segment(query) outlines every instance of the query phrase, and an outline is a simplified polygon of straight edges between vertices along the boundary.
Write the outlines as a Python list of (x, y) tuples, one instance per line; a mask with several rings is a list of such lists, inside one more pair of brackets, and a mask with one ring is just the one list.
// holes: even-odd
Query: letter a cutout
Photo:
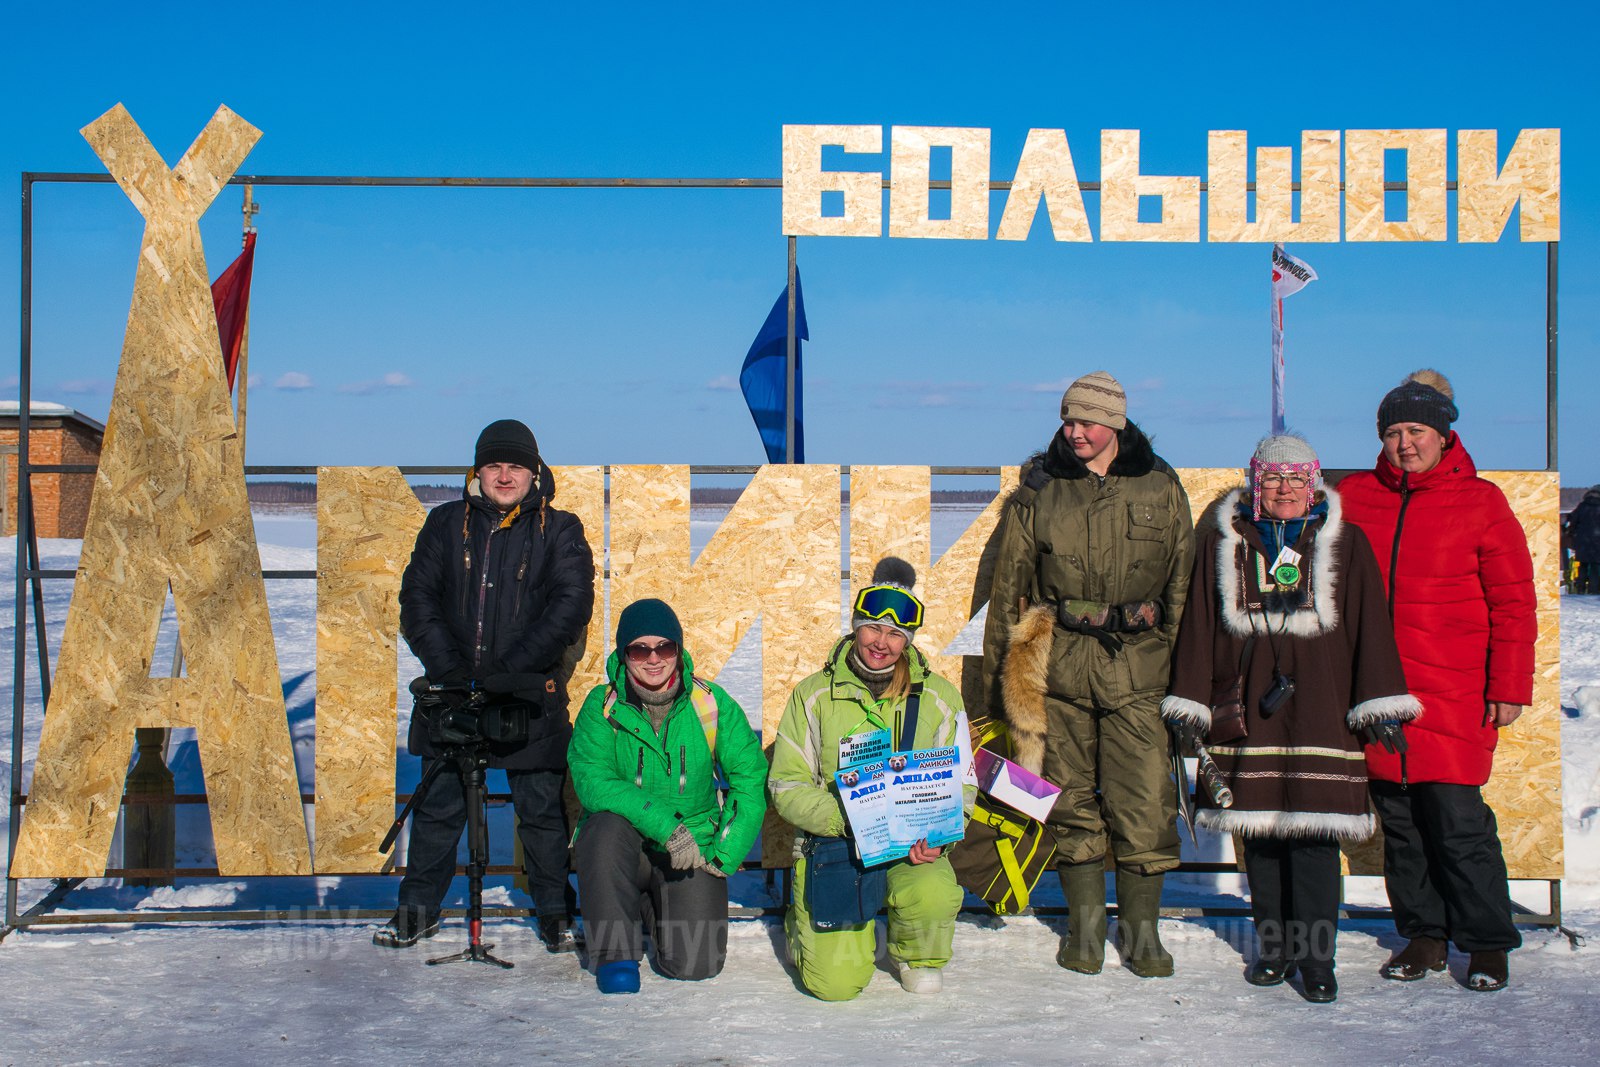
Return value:
[[(105, 870), (137, 727), (195, 727), (205, 776), (219, 871), (224, 875), (310, 874), (309, 851), (275, 651), (198, 222), (261, 133), (223, 106), (171, 171), (121, 104), (81, 131), (146, 220), (128, 324), (52, 697), (43, 726), (32, 786), (10, 874), (14, 877), (95, 877)], [(150, 665), (169, 582), (188, 666), (187, 678), (150, 678)]]

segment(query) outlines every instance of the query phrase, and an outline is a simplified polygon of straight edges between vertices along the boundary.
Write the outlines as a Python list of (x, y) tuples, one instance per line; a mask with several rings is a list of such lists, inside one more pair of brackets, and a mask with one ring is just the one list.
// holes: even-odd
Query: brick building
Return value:
[[(96, 464), (99, 458), (105, 425), (63, 405), (34, 401), (30, 407), (29, 459), (31, 464)], [(38, 537), (82, 538), (85, 530), (94, 476), (87, 474), (35, 474), (31, 481)], [(4, 485), (0, 496), (4, 536), (15, 535), (17, 528), (18, 445), (20, 430), (20, 402), (4, 401), (0, 403), (0, 455)]]

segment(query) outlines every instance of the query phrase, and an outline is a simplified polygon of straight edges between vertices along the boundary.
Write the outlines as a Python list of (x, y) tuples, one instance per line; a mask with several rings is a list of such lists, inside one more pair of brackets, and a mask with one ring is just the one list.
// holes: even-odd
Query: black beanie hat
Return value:
[(1380, 439), (1389, 427), (1399, 423), (1417, 423), (1435, 429), (1442, 437), (1449, 438), (1451, 425), (1460, 415), (1453, 401), (1453, 390), (1447, 378), (1434, 370), (1420, 370), (1407, 377), (1402, 383), (1387, 394), (1379, 406), (1377, 416), (1377, 431)]
[(474, 471), (490, 463), (510, 463), (519, 465), (537, 473), (541, 464), (536, 440), (531, 430), (523, 423), (514, 419), (504, 419), (491, 423), (480, 433), (475, 447)]
[(662, 600), (650, 598), (636, 601), (624, 608), (618, 617), (616, 633), (616, 649), (622, 649), (642, 637), (655, 636), (670, 640), (682, 647), (682, 627), (672, 608)]

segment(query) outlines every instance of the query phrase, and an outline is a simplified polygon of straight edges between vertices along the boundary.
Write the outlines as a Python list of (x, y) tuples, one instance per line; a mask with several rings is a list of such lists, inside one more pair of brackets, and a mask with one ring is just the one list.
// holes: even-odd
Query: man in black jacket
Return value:
[[(497, 677), (538, 674), (544, 699), (534, 707), (525, 744), (491, 747), (491, 766), (507, 770), (542, 941), (551, 952), (573, 950), (566, 823), (561, 799), (570, 729), (567, 711), (565, 654), (584, 634), (593, 609), (593, 558), (578, 517), (548, 506), (555, 493), (553, 474), (540, 458), (534, 434), (519, 420), (499, 420), (486, 427), (477, 440), (473, 471), (462, 498), (429, 512), (400, 585), (401, 632), (433, 685), (494, 690)], [(467, 818), (462, 777), (452, 764), (437, 776), (412, 815), (405, 875), (395, 916), (374, 934), (374, 943), (389, 947), (408, 947), (438, 931), (441, 905), (455, 871), (457, 846)], [(427, 762), (439, 758), (420, 714), (412, 715), (407, 749)]]
[(1578, 564), (1576, 577), (1572, 585), (1572, 592), (1579, 594), (1600, 594), (1600, 484), (1587, 490), (1581, 501), (1568, 516), (1565, 523), (1565, 530), (1571, 551)]

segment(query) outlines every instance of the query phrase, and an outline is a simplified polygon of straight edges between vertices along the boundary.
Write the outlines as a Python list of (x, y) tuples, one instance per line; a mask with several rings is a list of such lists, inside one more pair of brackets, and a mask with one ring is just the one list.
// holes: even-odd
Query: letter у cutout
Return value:
[[(94, 877), (105, 870), (136, 727), (195, 727), (204, 771), (219, 871), (224, 876), (310, 874), (310, 857), (271, 628), (198, 222), (261, 133), (223, 106), (171, 171), (124, 108), (118, 104), (82, 132), (145, 219), (132, 303), (53, 693), (42, 731), (32, 787), (11, 872), (13, 877)], [(150, 665), (169, 582), (188, 668), (186, 678), (150, 677)]]

